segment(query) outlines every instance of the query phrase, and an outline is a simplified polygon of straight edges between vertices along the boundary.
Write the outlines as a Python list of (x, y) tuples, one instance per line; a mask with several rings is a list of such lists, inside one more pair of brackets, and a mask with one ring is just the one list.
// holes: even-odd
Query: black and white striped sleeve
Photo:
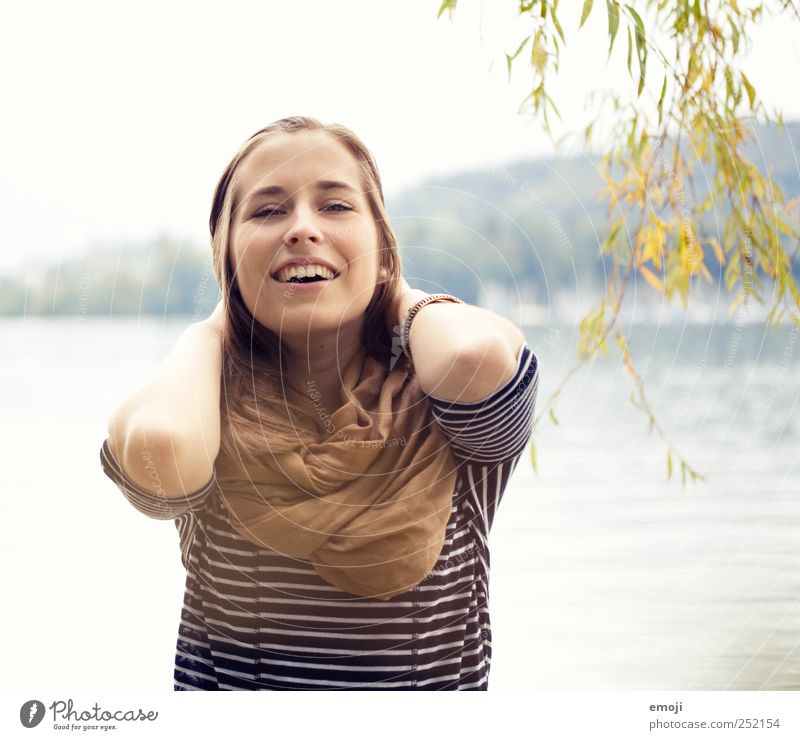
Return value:
[(151, 518), (162, 520), (171, 520), (202, 507), (215, 486), (216, 479), (215, 474), (201, 489), (185, 495), (176, 497), (167, 497), (145, 490), (130, 479), (112, 453), (107, 438), (103, 443), (100, 454), (101, 464), (104, 472), (118, 487), (133, 506), (142, 513)]
[(456, 457), (479, 463), (494, 463), (516, 458), (523, 452), (530, 437), (539, 379), (537, 358), (528, 344), (523, 344), (518, 359), (516, 372), (508, 382), (486, 399), (472, 403), (460, 403), (429, 396), (434, 417), (450, 440), (451, 448)]

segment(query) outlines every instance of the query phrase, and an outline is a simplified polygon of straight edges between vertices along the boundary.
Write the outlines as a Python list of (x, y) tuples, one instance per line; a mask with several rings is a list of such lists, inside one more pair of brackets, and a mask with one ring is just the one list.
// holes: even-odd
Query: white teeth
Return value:
[(332, 279), (335, 275), (330, 269), (322, 265), (315, 264), (303, 265), (298, 265), (294, 264), (282, 269), (277, 275), (277, 279), (281, 282), (287, 282), (293, 277), (303, 278), (318, 275), (327, 280)]

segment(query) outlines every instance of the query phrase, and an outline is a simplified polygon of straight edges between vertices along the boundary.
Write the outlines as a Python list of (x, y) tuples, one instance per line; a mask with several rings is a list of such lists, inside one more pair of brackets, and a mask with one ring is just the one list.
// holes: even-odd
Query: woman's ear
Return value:
[(385, 282), (388, 277), (388, 271), (386, 267), (381, 267), (379, 271), (379, 282)]

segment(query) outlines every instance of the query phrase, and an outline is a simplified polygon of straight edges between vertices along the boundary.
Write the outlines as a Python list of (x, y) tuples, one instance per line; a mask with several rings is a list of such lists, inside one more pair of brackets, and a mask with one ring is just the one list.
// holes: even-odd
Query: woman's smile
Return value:
[(318, 258), (305, 258), (299, 259), (295, 258), (283, 263), (282, 267), (271, 273), (272, 279), (287, 287), (286, 293), (290, 295), (297, 291), (304, 292), (310, 292), (323, 289), (329, 283), (338, 278), (341, 270), (335, 270), (330, 263), (325, 262)]
[(292, 295), (296, 293), (302, 294), (316, 292), (323, 290), (339, 278), (339, 274), (329, 279), (320, 279), (305, 281), (295, 278), (288, 281), (281, 281), (271, 275), (272, 280), (280, 284), (284, 289), (284, 295)]

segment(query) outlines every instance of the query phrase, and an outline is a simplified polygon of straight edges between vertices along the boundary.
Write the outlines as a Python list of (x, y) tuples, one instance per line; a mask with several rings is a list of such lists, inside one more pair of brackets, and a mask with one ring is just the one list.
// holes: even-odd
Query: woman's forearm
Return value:
[(181, 496), (199, 489), (211, 478), (214, 463), (220, 448), (220, 416), (221, 336), (207, 321), (189, 325), (171, 352), (148, 381), (119, 407), (109, 422), (108, 433), (111, 451), (124, 470), (135, 483), (149, 491), (167, 497)]
[[(525, 340), (524, 333), (513, 322), (490, 311), (472, 305), (444, 302), (425, 305), (413, 319), (409, 344), (419, 384), (424, 393), (448, 400), (470, 403), (482, 400), (511, 379), (516, 369), (516, 359)], [(425, 293), (421, 291), (409, 291), (400, 302), (398, 319), (405, 320), (408, 311)]]

